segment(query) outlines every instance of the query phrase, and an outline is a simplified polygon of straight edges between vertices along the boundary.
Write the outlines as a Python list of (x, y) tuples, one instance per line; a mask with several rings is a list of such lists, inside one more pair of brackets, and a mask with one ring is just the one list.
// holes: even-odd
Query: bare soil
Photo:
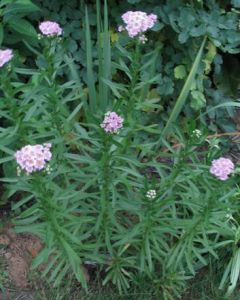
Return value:
[[(31, 284), (29, 277), (32, 259), (37, 255), (42, 248), (42, 244), (41, 240), (37, 237), (31, 234), (27, 233), (15, 233), (11, 225), (6, 225), (4, 228), (0, 229), (0, 259), (2, 268), (6, 267), (6, 273), (7, 275), (3, 282), (4, 288), (4, 294), (0, 295), (0, 300), (5, 299), (11, 299), (11, 295), (13, 290), (27, 291)], [(32, 299), (28, 294), (20, 292), (22, 295), (19, 294), (17, 299)]]

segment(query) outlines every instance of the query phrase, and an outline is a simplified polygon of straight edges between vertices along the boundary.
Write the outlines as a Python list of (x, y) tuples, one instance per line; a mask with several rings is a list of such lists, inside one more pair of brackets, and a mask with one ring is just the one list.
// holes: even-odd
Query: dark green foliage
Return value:
[[(127, 10), (142, 10), (156, 13), (159, 17), (159, 23), (155, 28), (154, 41), (149, 42), (149, 48), (158, 47), (160, 40), (164, 45), (158, 56), (155, 72), (160, 75), (155, 86), (155, 93), (162, 98), (165, 107), (174, 101), (179, 93), (186, 76), (190, 69), (195, 51), (199, 46), (202, 38), (206, 35), (209, 39), (209, 50), (199, 72), (198, 79), (190, 94), (190, 108), (184, 109), (188, 117), (194, 118), (200, 111), (204, 111), (207, 105), (211, 106), (230, 100), (235, 101), (238, 94), (239, 77), (240, 69), (238, 56), (228, 56), (223, 53), (239, 54), (239, 42), (240, 38), (239, 25), (239, 15), (236, 10), (239, 6), (238, 1), (225, 1), (185, 1), (181, 0), (175, 1), (157, 1), (153, 0), (143, 1), (111, 1), (109, 3), (111, 30), (111, 39), (113, 44), (118, 38), (123, 46), (125, 42), (116, 31), (117, 26), (122, 22), (120, 16)], [(68, 39), (68, 49), (74, 58), (81, 79), (87, 82), (86, 65), (86, 46), (84, 38), (84, 1), (64, 1), (60, 0), (55, 3), (43, 0), (35, 0), (36, 5), (40, 6), (42, 11), (32, 15), (32, 21), (47, 19), (58, 21), (64, 28), (64, 34)], [(219, 111), (218, 115), (214, 117), (215, 124), (220, 130), (227, 131), (234, 129), (231, 123), (233, 111)], [(87, 1), (89, 14), (89, 23), (92, 29), (93, 46), (97, 45), (96, 40), (96, 9), (94, 1)], [(97, 65), (97, 51), (93, 50), (93, 64)], [(216, 88), (220, 89), (218, 100), (213, 96)], [(232, 61), (234, 65), (234, 70), (229, 70)], [(118, 54), (113, 50), (113, 58)], [(218, 120), (225, 118), (224, 124)], [(149, 51), (147, 46), (144, 51)], [(210, 129), (217, 129), (210, 126)], [(65, 68), (65, 72), (69, 74)]]
[(37, 33), (35, 27), (25, 18), (30, 14), (34, 12), (40, 11), (39, 7), (34, 4), (31, 0), (8, 0), (6, 1), (0, 1), (0, 6), (1, 10), (0, 14), (1, 16), (0, 31), (0, 46), (3, 42), (5, 46), (15, 44), (20, 42), (24, 39), (32, 43), (36, 43), (37, 39)]

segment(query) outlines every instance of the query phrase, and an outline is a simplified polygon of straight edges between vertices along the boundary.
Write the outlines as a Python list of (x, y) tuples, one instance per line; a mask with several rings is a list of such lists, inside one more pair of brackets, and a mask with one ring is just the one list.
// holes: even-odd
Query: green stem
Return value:
[(64, 109), (61, 102), (59, 94), (59, 86), (57, 82), (56, 81), (56, 72), (57, 66), (55, 65), (54, 58), (54, 54), (56, 53), (57, 49), (57, 40), (53, 40), (46, 48), (44, 52), (44, 58), (46, 59), (47, 63), (47, 68), (43, 71), (46, 77), (45, 78), (49, 88), (50, 88), (49, 98), (49, 102), (51, 110), (53, 124), (55, 128), (56, 128), (59, 135), (62, 136), (62, 121), (60, 117), (59, 116), (61, 115), (60, 111)]
[[(61, 236), (61, 226), (59, 225), (55, 214), (56, 208), (52, 202), (51, 203), (52, 198), (50, 197), (48, 192), (45, 187), (45, 184), (40, 177), (41, 176), (36, 176), (39, 174), (34, 174), (35, 178), (33, 178), (33, 189), (36, 193), (36, 198), (38, 199), (40, 206), (40, 208), (42, 211), (46, 220), (46, 223), (50, 225), (52, 229), (55, 234), (56, 239), (60, 234)], [(39, 184), (40, 181), (43, 184)]]
[(129, 89), (129, 92), (127, 96), (128, 100), (127, 104), (128, 108), (127, 116), (127, 120), (131, 129), (128, 133), (124, 139), (123, 143), (123, 147), (121, 151), (122, 153), (126, 153), (125, 152), (128, 147), (129, 143), (131, 139), (134, 135), (134, 129), (136, 122), (137, 124), (136, 116), (136, 112), (134, 115), (134, 109), (136, 97), (135, 93), (135, 89), (137, 84), (139, 80), (140, 66), (140, 45), (138, 41), (135, 46), (135, 52), (133, 58), (131, 69), (132, 78)]
[(135, 52), (133, 58), (131, 69), (132, 79), (130, 85), (128, 97), (128, 108), (129, 106), (128, 113), (128, 119), (131, 123), (132, 119), (132, 113), (134, 108), (135, 100), (135, 95), (134, 90), (139, 79), (140, 60), (140, 46), (138, 42), (137, 42), (135, 46)]
[(101, 206), (101, 210), (98, 222), (97, 223), (97, 232), (99, 232), (103, 233), (103, 234), (105, 241), (104, 241), (110, 253), (112, 249), (110, 239), (110, 217), (109, 213), (110, 207), (111, 206), (109, 202), (110, 194), (110, 186), (111, 182), (110, 177), (110, 161), (111, 157), (110, 152), (109, 154), (111, 144), (110, 143), (110, 137), (106, 134), (104, 132), (103, 142), (103, 146), (102, 167), (102, 187), (100, 204)]

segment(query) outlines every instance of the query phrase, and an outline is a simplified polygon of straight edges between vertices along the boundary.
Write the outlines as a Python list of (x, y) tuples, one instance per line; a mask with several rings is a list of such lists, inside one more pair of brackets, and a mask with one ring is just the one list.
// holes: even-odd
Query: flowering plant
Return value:
[(104, 132), (111, 133), (118, 133), (121, 128), (122, 128), (123, 124), (123, 119), (114, 112), (107, 112), (105, 115), (104, 119), (101, 125), (100, 126), (106, 131)]
[(137, 36), (139, 37), (140, 42), (144, 44), (147, 40), (147, 39), (144, 34), (147, 30), (152, 28), (155, 24), (157, 20), (157, 16), (155, 14), (151, 14), (147, 15), (145, 12), (139, 11), (128, 11), (122, 15), (122, 20), (124, 21), (125, 25), (125, 26), (120, 25), (117, 30), (120, 31), (126, 30), (129, 36), (129, 37), (133, 38)]
[(29, 174), (33, 172), (38, 171), (45, 169), (52, 156), (50, 149), (52, 144), (48, 143), (47, 144), (41, 145), (28, 145), (23, 147), (15, 153), (15, 156), (18, 166), (19, 164), (20, 170), (26, 171), (28, 175)]
[(60, 27), (58, 23), (50, 21), (45, 21), (41, 23), (40, 22), (39, 29), (43, 35), (50, 36), (58, 36), (62, 35), (63, 31), (61, 27)]
[(8, 49), (4, 50), (0, 50), (0, 68), (4, 66), (7, 63), (13, 58), (13, 51), (11, 49)]
[(212, 165), (210, 169), (210, 173), (214, 175), (218, 178), (223, 181), (227, 180), (229, 175), (234, 172), (234, 165), (231, 160), (227, 158), (222, 157), (220, 158), (212, 161)]
[[(131, 287), (140, 275), (148, 283), (154, 283), (160, 294), (158, 298), (173, 299), (181, 294), (185, 280), (206, 264), (212, 255), (217, 260), (217, 251), (227, 244), (235, 245), (235, 233), (226, 219), (227, 208), (235, 209), (232, 200), (237, 194), (237, 188), (228, 177), (234, 172), (234, 163), (229, 159), (222, 157), (221, 149), (216, 153), (210, 148), (205, 152), (198, 150), (201, 143), (206, 148), (208, 136), (198, 130), (198, 125), (190, 130), (184, 122), (178, 123), (182, 108), (192, 87), (204, 53), (206, 39), (205, 37), (194, 59), (191, 71), (163, 126), (159, 124), (160, 99), (153, 95), (156, 82), (160, 80), (156, 70), (160, 46), (145, 54), (143, 45), (146, 40), (144, 33), (153, 27), (157, 20), (156, 15), (138, 11), (129, 11), (122, 15), (124, 26), (130, 37), (131, 47), (124, 49), (116, 43), (117, 60), (112, 62), (110, 35), (106, 4), (104, 11), (104, 19), (101, 23), (100, 1), (96, 4), (98, 17), (98, 55), (97, 66), (94, 60), (88, 12), (85, 17), (86, 75), (86, 88), (79, 78), (74, 59), (65, 53), (64, 44), (57, 41), (63, 30), (57, 22), (45, 21), (38, 26), (42, 34), (52, 38), (39, 39), (41, 50), (32, 49), (37, 56), (34, 69), (28, 69), (23, 66), (15, 66), (7, 79), (2, 75), (2, 123), (5, 129), (1, 129), (2, 138), (0, 148), (5, 155), (1, 161), (11, 176), (3, 178), (10, 195), (21, 195), (20, 201), (13, 204), (13, 208), (17, 213), (14, 222), (20, 232), (31, 232), (40, 236), (44, 244), (44, 248), (34, 261), (34, 267), (44, 269), (43, 273), (57, 286), (71, 272), (86, 290), (88, 261), (104, 274), (103, 284), (115, 283), (122, 294)], [(60, 75), (63, 68), (68, 68), (71, 79), (66, 82)], [(16, 163), (21, 172), (32, 176), (16, 176)], [(12, 57), (8, 51), (8, 56), (2, 60), (4, 66)], [(54, 166), (52, 172), (48, 172), (50, 161)], [(116, 82), (116, 78), (123, 79)]]

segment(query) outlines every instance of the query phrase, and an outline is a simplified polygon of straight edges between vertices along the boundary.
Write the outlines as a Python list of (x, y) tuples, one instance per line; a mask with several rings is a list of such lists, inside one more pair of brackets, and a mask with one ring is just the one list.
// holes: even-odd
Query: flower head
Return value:
[(124, 26), (120, 25), (119, 27), (118, 25), (118, 32), (122, 32), (124, 30)]
[(234, 166), (233, 162), (229, 159), (228, 158), (220, 157), (221, 158), (212, 161), (212, 164), (210, 168), (210, 173), (214, 175), (219, 179), (223, 181), (227, 180), (229, 175), (234, 172)]
[(197, 129), (196, 129), (192, 131), (192, 137), (200, 138), (203, 134), (201, 130)]
[(31, 145), (27, 145), (23, 147), (15, 153), (15, 158), (17, 162), (18, 166), (18, 170), (20, 170), (24, 171), (28, 174), (45, 169), (47, 167), (47, 163), (51, 160), (52, 154), (50, 150), (52, 144), (48, 143), (47, 144), (40, 145), (42, 144)]
[(156, 196), (156, 190), (150, 189), (152, 190), (148, 190), (146, 194), (146, 197), (150, 199), (154, 199)]
[(11, 60), (13, 56), (13, 51), (11, 49), (8, 49), (4, 50), (0, 50), (0, 67), (1, 67)]
[(147, 31), (147, 30), (152, 28), (155, 24), (157, 20), (157, 16), (154, 14), (147, 15), (145, 12), (139, 11), (128, 11), (122, 15), (122, 19), (126, 25), (125, 28), (127, 31), (129, 36), (132, 38), (138, 35)]
[(122, 128), (124, 119), (117, 114), (118, 113), (112, 112), (107, 112), (105, 115), (104, 119), (101, 125), (100, 126), (106, 131), (104, 132), (111, 133), (118, 133), (120, 128)]
[(145, 35), (140, 35), (139, 37), (139, 41), (143, 44), (145, 44), (148, 39), (147, 38)]
[(58, 23), (50, 21), (45, 21), (41, 23), (40, 22), (39, 29), (43, 35), (50, 36), (58, 36), (62, 35), (63, 30), (62, 29), (59, 25)]

